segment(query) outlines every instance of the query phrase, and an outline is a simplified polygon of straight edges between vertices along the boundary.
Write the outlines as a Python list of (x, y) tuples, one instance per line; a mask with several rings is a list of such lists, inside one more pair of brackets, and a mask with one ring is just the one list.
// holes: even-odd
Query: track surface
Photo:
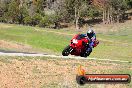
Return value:
[(52, 55), (44, 54), (32, 53), (22, 52), (8, 51), (1, 51), (0, 49), (0, 56), (24, 56), (37, 57), (37, 56), (44, 57), (58, 58), (70, 59), (68, 58), (73, 59), (87, 60), (94, 60), (107, 61), (121, 62), (126, 63), (130, 63), (130, 61), (117, 60), (105, 59), (93, 58), (87, 57), (89, 58), (78, 57), (80, 56), (64, 56)]

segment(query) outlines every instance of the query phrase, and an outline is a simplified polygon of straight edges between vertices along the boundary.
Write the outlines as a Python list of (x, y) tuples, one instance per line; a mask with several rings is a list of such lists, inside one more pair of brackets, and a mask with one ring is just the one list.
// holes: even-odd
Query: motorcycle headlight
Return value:
[(72, 42), (76, 44), (79, 42), (75, 39), (74, 38)]

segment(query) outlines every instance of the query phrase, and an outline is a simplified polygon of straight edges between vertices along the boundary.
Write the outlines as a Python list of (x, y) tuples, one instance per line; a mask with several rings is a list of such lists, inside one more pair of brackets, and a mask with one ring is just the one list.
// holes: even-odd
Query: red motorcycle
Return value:
[(87, 46), (89, 41), (87, 40), (89, 39), (85, 38), (87, 37), (82, 34), (78, 34), (74, 36), (71, 41), (71, 44), (66, 47), (65, 48), (62, 52), (63, 57), (64, 56), (68, 56), (69, 54), (77, 56), (86, 57), (88, 56), (88, 52), (86, 52), (86, 50), (88, 46)]

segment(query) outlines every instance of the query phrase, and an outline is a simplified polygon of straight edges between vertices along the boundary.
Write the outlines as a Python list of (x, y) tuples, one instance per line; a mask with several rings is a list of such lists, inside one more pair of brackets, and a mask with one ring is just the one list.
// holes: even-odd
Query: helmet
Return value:
[(87, 36), (91, 38), (94, 33), (95, 32), (91, 29), (90, 28), (87, 32)]

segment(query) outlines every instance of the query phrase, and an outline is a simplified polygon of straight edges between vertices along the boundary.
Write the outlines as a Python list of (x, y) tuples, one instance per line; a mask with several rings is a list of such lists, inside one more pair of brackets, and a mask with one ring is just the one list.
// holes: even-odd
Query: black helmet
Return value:
[(89, 29), (87, 32), (87, 36), (91, 38), (94, 32), (92, 29)]

